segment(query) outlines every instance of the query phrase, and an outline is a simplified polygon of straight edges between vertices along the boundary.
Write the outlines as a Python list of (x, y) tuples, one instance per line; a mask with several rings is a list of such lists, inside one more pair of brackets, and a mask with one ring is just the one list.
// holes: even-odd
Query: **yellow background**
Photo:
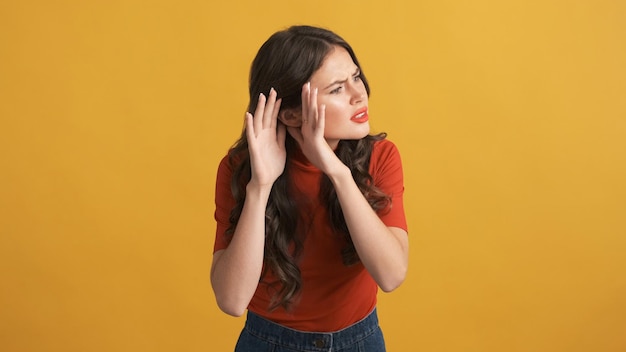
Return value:
[(348, 1), (37, 1), (1, 1), (0, 9), (0, 351), (229, 351), (244, 321), (219, 313), (208, 280), (214, 232), (213, 191), (217, 163), (241, 131), (250, 61), (263, 41), (272, 33), (291, 24), (313, 24), (332, 28), (354, 46), (372, 86), (370, 108), (374, 132), (386, 131), (402, 152), (406, 179), (406, 206), (411, 238), (410, 272), (404, 285), (394, 293), (380, 295), (380, 315), (390, 351), (626, 351), (626, 2), (616, 0), (526, 1)]

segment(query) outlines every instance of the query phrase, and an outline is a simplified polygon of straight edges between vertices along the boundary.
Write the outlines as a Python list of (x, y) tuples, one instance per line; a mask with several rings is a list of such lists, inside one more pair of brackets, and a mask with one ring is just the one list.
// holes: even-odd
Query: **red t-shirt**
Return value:
[[(286, 165), (297, 189), (291, 195), (298, 203), (301, 216), (301, 229), (307, 228), (301, 260), (299, 265), (302, 277), (302, 289), (299, 297), (288, 312), (281, 307), (268, 312), (271, 296), (264, 283), (260, 283), (248, 307), (249, 310), (269, 320), (290, 328), (303, 331), (336, 331), (351, 325), (365, 317), (376, 305), (377, 284), (360, 262), (350, 266), (343, 265), (340, 251), (344, 247), (345, 241), (331, 229), (326, 208), (319, 200), (319, 190), (321, 171), (314, 166), (300, 153), (288, 160)], [(408, 230), (403, 205), (403, 194), (404, 190), (401, 160), (397, 149), (393, 143), (387, 140), (375, 141), (369, 169), (374, 185), (392, 197), (391, 207), (379, 212), (379, 216), (385, 225)], [(232, 170), (226, 156), (221, 162), (218, 169), (216, 188), (216, 205), (215, 218), (217, 222), (217, 230), (214, 252), (224, 249), (228, 246), (228, 241), (224, 233), (229, 226), (229, 214), (235, 203), (231, 191), (230, 185)], [(273, 277), (269, 274), (263, 281), (273, 282)]]

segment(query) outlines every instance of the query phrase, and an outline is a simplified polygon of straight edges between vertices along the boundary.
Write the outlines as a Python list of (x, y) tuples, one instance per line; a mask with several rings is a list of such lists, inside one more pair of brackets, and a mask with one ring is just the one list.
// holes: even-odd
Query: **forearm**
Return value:
[(396, 288), (405, 280), (408, 263), (408, 239), (404, 230), (387, 227), (381, 220), (363, 195), (346, 167), (332, 175), (329, 175), (337, 194), (351, 238), (362, 263), (383, 291), (391, 291)]
[(239, 316), (243, 314), (257, 288), (262, 270), (265, 238), (265, 211), (269, 197), (270, 189), (248, 185), (245, 202), (231, 242), (227, 248), (216, 253), (211, 270), (211, 282), (218, 304), (223, 311), (231, 315)]

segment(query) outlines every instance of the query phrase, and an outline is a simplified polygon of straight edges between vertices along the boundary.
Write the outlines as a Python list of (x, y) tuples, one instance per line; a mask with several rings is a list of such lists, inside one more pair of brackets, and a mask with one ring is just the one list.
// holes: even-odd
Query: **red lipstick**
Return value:
[(362, 123), (367, 122), (369, 118), (368, 114), (368, 110), (367, 107), (366, 107), (357, 111), (351, 118), (351, 120), (358, 123)]

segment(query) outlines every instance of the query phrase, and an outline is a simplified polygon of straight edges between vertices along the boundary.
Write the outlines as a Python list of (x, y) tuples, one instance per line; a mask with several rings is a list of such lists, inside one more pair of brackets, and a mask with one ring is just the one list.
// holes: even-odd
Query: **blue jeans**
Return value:
[(298, 351), (317, 352), (386, 352), (383, 335), (378, 323), (376, 308), (369, 315), (360, 321), (344, 329), (334, 332), (325, 333), (317, 332), (306, 332), (291, 329), (267, 320), (251, 312), (248, 311), (247, 320), (235, 348), (235, 352), (294, 352)]

